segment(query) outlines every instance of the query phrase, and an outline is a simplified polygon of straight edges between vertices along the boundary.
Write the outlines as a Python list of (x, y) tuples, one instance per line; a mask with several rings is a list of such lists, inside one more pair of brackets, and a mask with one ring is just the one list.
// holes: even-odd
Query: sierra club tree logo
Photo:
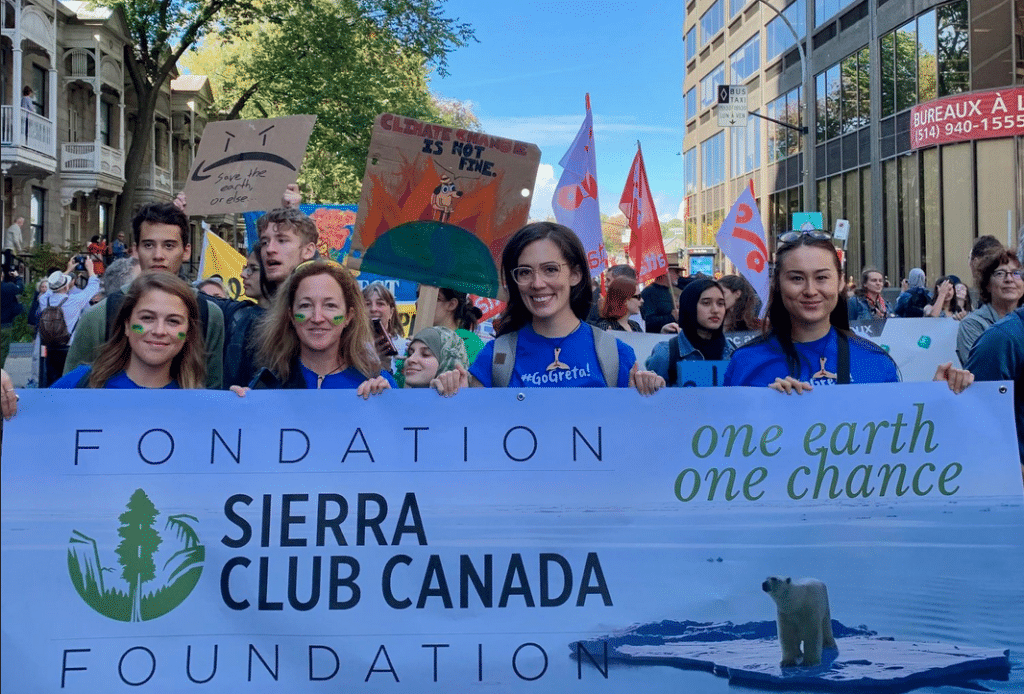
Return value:
[(181, 514), (168, 516), (163, 528), (171, 537), (165, 540), (154, 526), (160, 512), (142, 489), (137, 489), (131, 496), (124, 511), (117, 519), (121, 522), (116, 534), (122, 539), (114, 551), (119, 568), (104, 566), (100, 554), (100, 545), (95, 539), (76, 530), (72, 531), (68, 549), (68, 565), (70, 577), (78, 593), (87, 604), (102, 615), (119, 621), (136, 622), (154, 619), (172, 611), (188, 597), (200, 578), (205, 560), (205, 548), (193, 526), (199, 522), (195, 515)]

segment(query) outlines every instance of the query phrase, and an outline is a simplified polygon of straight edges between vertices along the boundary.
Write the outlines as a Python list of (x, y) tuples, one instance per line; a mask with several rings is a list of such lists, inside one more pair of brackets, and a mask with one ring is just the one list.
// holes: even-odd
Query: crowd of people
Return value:
[[(928, 296), (919, 314), (960, 320), (959, 364), (940, 364), (934, 377), (960, 393), (976, 378), (1015, 380), (1018, 430), (1024, 467), (1024, 287), (1018, 258), (989, 237), (979, 241), (970, 261), (981, 305), (972, 311), (967, 286), (954, 276), (941, 277), (929, 294), (924, 273), (914, 269), (893, 313), (882, 295), (883, 275), (874, 267), (863, 270), (860, 287), (850, 296), (834, 243), (826, 232), (789, 232), (780, 236), (765, 319), (759, 320), (759, 298), (740, 276), (679, 278), (674, 267), (641, 291), (632, 267), (620, 265), (609, 269), (604, 299), (596, 296), (583, 246), (572, 230), (551, 222), (530, 223), (513, 235), (502, 252), (500, 272), (509, 298), (495, 325), (495, 339), (484, 342), (474, 328), (479, 317), (463, 292), (438, 288), (433, 323), (406, 337), (393, 294), (380, 282), (361, 289), (351, 273), (338, 263), (317, 256), (317, 226), (285, 197), (286, 206), (263, 215), (257, 226), (259, 240), (242, 273), (246, 294), (256, 302), (231, 300), (210, 286), (191, 286), (178, 276), (190, 253), (188, 220), (182, 202), (144, 205), (132, 222), (134, 257), (117, 259), (104, 273), (119, 284), (101, 284), (91, 257), (83, 259), (89, 281), (83, 290), (69, 292), (71, 268), (51, 273), (39, 301), (40, 315), (63, 320), (70, 344), (47, 352), (54, 388), (228, 388), (243, 397), (252, 389), (351, 389), (364, 399), (393, 388), (431, 388), (448, 397), (467, 387), (623, 387), (649, 396), (666, 386), (681, 386), (680, 369), (693, 360), (724, 362), (724, 385), (765, 387), (795, 395), (823, 385), (899, 382), (899, 370), (884, 349), (850, 331), (850, 321), (889, 317)], [(645, 331), (670, 334), (643, 363), (617, 333)], [(17, 395), (3, 373), (2, 400), (5, 419), (17, 412)], [(758, 331), (759, 336), (734, 351), (725, 332)]]

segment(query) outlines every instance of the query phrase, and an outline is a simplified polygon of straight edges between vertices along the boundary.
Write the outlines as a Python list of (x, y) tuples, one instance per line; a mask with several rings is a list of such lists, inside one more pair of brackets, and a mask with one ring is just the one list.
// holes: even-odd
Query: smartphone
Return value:
[(375, 336), (375, 344), (382, 356), (391, 357), (398, 356), (398, 351), (390, 335), (387, 334), (379, 318), (372, 319), (373, 329)]

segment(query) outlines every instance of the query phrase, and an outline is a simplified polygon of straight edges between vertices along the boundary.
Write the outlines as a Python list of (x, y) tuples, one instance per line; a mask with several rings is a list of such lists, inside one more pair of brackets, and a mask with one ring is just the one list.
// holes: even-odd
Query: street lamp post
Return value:
[(799, 53), (801, 68), (801, 79), (804, 104), (804, 126), (799, 130), (804, 137), (803, 146), (803, 154), (804, 160), (803, 175), (804, 211), (817, 211), (817, 202), (813, 187), (815, 178), (815, 131), (812, 127), (813, 123), (812, 93), (807, 56), (802, 42), (790, 21), (767, 0), (757, 0), (774, 12), (783, 22), (794, 38)]

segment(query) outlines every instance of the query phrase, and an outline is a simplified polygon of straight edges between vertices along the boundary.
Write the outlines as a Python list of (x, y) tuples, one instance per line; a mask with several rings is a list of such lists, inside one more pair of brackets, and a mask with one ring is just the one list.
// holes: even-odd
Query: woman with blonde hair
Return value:
[[(292, 273), (279, 290), (270, 309), (259, 325), (257, 333), (257, 363), (264, 365), (249, 388), (324, 389), (355, 389), (362, 398), (395, 386), (391, 376), (381, 371), (380, 361), (372, 346), (373, 337), (363, 298), (356, 281), (346, 269), (332, 261), (313, 260), (302, 264)], [(244, 395), (244, 389), (231, 388)]]
[(200, 389), (205, 387), (205, 349), (197, 299), (189, 285), (171, 273), (154, 272), (142, 274), (132, 282), (117, 313), (111, 339), (104, 344), (92, 365), (82, 364), (51, 385), (55, 388), (169, 388)]

